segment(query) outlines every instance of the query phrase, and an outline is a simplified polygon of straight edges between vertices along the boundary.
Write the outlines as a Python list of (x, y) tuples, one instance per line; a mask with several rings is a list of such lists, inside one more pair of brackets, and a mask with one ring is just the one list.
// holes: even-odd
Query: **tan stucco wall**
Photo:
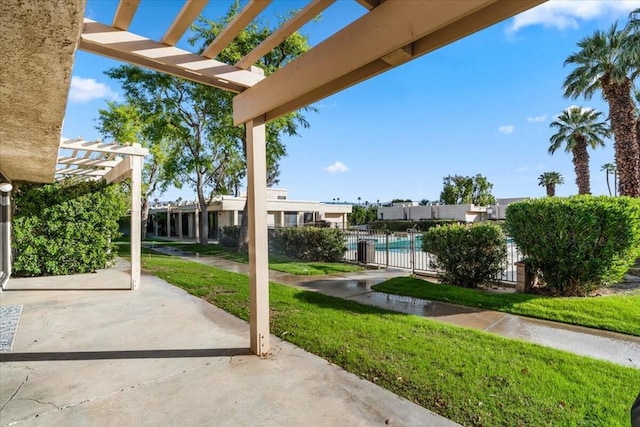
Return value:
[(11, 180), (22, 180), (38, 182), (52, 182), (54, 177), (62, 126), (70, 83), (75, 50), (82, 26), (85, 4), (85, 0), (1, 0), (0, 5), (0, 37), (4, 46), (0, 69), (0, 171)]

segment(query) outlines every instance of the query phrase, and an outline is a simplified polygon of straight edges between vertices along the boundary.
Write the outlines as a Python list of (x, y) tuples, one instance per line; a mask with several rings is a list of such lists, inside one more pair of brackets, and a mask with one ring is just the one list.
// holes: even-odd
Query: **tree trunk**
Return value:
[(141, 208), (141, 238), (143, 241), (146, 237), (148, 220), (149, 212), (149, 206), (148, 199), (147, 197), (143, 197), (141, 203), (142, 201)]
[(200, 230), (199, 243), (203, 245), (208, 244), (208, 232), (209, 228), (208, 219), (208, 212), (207, 207), (208, 204), (201, 186), (198, 186), (197, 190), (199, 209), (200, 207), (200, 222), (199, 226)]
[(243, 253), (247, 253), (248, 251), (249, 240), (248, 231), (248, 195), (244, 205), (242, 217), (240, 225), (237, 251)]
[(576, 183), (578, 187), (578, 194), (590, 194), (590, 183), (589, 160), (589, 155), (587, 151), (587, 146), (585, 137), (582, 135), (577, 135), (575, 144), (572, 150), (573, 156), (573, 160), (576, 176)]
[(555, 195), (555, 184), (551, 183), (547, 184), (546, 185), (546, 192), (548, 197), (554, 197)]
[(609, 169), (606, 169), (606, 182), (608, 190), (609, 196), (611, 196), (612, 195), (611, 190), (609, 178)]
[(631, 95), (631, 80), (624, 83), (615, 84), (607, 82), (602, 84), (603, 93), (609, 104), (609, 115), (614, 138), (615, 155), (619, 181), (619, 194), (623, 196), (640, 197), (640, 149), (638, 143), (637, 127), (634, 107)]

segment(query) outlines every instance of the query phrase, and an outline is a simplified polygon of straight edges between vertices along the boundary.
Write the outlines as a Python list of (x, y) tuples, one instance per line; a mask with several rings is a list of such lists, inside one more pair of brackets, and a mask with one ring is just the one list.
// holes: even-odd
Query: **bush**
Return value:
[(548, 293), (568, 296), (573, 295), (584, 295), (598, 287), (621, 281), (625, 273), (640, 254), (640, 200), (626, 197), (608, 197), (576, 196), (568, 198), (547, 198), (514, 203), (508, 206), (506, 212), (507, 229)]
[(109, 263), (116, 255), (116, 246), (112, 243), (118, 236), (118, 221), (127, 211), (126, 198), (119, 186), (109, 186), (101, 182), (81, 182), (76, 184), (58, 183), (46, 185), (22, 184), (16, 192), (15, 200), (16, 212), (13, 222), (13, 230), (16, 253), (14, 264), (14, 275), (19, 276), (42, 276), (84, 273), (107, 267)]
[(239, 243), (240, 230), (240, 226), (226, 226), (222, 228), (222, 232), (220, 237), (219, 242), (222, 246), (237, 248)]
[(455, 224), (459, 224), (460, 221), (449, 219), (439, 219), (437, 220), (421, 220), (417, 221), (411, 220), (381, 220), (373, 222), (369, 224), (369, 229), (374, 230), (384, 230), (394, 232), (405, 232), (409, 229), (418, 229), (422, 231), (425, 231), (433, 227), (436, 227), (442, 225)]
[(462, 287), (473, 288), (484, 282), (495, 280), (495, 277), (503, 271), (504, 263), (507, 253), (505, 236), (500, 227), (490, 223), (481, 223), (473, 225), (451, 224), (429, 229), (423, 236), (423, 250), (436, 256), (435, 267), (444, 271), (442, 281)]
[(304, 261), (338, 262), (343, 259), (346, 249), (345, 239), (341, 230), (332, 228), (305, 227), (301, 228), (292, 227), (272, 230), (270, 237), (270, 247), (273, 252), (292, 258)]

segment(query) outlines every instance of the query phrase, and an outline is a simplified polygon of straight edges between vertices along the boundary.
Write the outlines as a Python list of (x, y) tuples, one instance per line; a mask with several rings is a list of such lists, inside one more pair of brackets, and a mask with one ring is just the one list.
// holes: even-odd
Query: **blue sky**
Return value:
[[(302, 131), (301, 136), (285, 139), (288, 156), (282, 160), (280, 187), (289, 189), (289, 198), (326, 201), (386, 201), (396, 198), (439, 199), (443, 177), (450, 174), (472, 175), (483, 174), (494, 184), (493, 193), (496, 197), (544, 196), (545, 189), (537, 185), (539, 175), (547, 170), (563, 173), (565, 184), (558, 187), (557, 194), (563, 196), (577, 193), (571, 155), (561, 150), (551, 157), (547, 152), (552, 131), (548, 125), (561, 111), (572, 105), (591, 107), (608, 114), (608, 107), (599, 94), (590, 100), (569, 100), (562, 97), (562, 82), (571, 69), (563, 66), (564, 59), (576, 49), (577, 42), (597, 29), (606, 29), (615, 21), (625, 22), (630, 10), (640, 7), (640, 0), (552, 1), (318, 102), (318, 112), (306, 115), (311, 127)], [(107, 100), (123, 101), (119, 84), (104, 75), (104, 71), (121, 63), (87, 53), (77, 51), (63, 131), (65, 137), (83, 137), (88, 140), (100, 137), (95, 128), (99, 108), (105, 108)], [(156, 1), (142, 3), (129, 31), (159, 40), (183, 2)], [(339, 0), (316, 22), (306, 25), (301, 32), (309, 36), (312, 45), (319, 43), (329, 34), (366, 12), (354, 0)], [(608, 141), (607, 147), (590, 152), (592, 194), (608, 194), (602, 164), (614, 161), (613, 141)], [(111, 23), (117, 2), (88, 0), (87, 17)], [(276, 0), (259, 18), (276, 23), (276, 14), (303, 7), (304, 1)], [(194, 199), (194, 191), (186, 188), (182, 190), (172, 189), (159, 197), (163, 200)], [(212, 2), (203, 13), (212, 18), (224, 13), (227, 2)], [(185, 47), (186, 36), (178, 46)]]

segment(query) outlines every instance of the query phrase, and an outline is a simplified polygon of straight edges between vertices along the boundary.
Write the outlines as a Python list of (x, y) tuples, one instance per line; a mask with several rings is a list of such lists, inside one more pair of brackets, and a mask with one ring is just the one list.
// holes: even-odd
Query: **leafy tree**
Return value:
[(618, 196), (617, 195), (616, 187), (617, 175), (617, 168), (615, 164), (616, 163), (606, 163), (601, 167), (601, 171), (605, 171), (606, 175), (606, 180), (608, 191), (610, 197), (612, 195), (610, 183), (609, 179), (609, 175), (612, 174), (614, 177), (614, 195)]
[(413, 201), (410, 199), (402, 199), (396, 198), (391, 201), (391, 203), (410, 203)]
[(565, 61), (565, 65), (574, 65), (574, 69), (566, 78), (564, 84), (564, 93), (566, 97), (575, 98), (582, 96), (589, 100), (598, 88), (609, 105), (609, 116), (615, 141), (615, 159), (618, 167), (620, 195), (636, 197), (640, 196), (640, 152), (634, 107), (631, 95), (631, 91), (640, 69), (640, 34), (637, 9), (632, 15), (629, 23), (625, 29), (619, 31), (615, 23), (607, 32), (596, 31), (590, 36), (583, 39), (578, 43), (579, 51), (570, 55)]
[(495, 198), (491, 193), (493, 186), (484, 176), (478, 174), (475, 176), (470, 176), (450, 175), (443, 178), (443, 189), (440, 195), (440, 199), (443, 204), (451, 204), (449, 205), (462, 204), (487, 205), (495, 203)]
[(546, 192), (548, 197), (552, 197), (555, 196), (555, 189), (556, 185), (563, 184), (564, 182), (563, 176), (558, 172), (545, 172), (538, 177), (539, 182), (539, 186), (546, 186)]
[[(165, 176), (178, 187), (185, 183), (195, 189), (201, 214), (200, 225), (200, 243), (206, 244), (209, 232), (207, 206), (215, 194), (237, 193), (242, 180), (246, 174), (246, 143), (244, 126), (233, 126), (233, 94), (223, 90), (203, 85), (179, 78), (130, 66), (122, 66), (107, 71), (106, 75), (121, 81), (127, 103), (135, 105), (147, 117), (160, 117), (162, 121), (162, 135), (169, 143), (164, 169)], [(280, 138), (283, 134), (296, 135), (300, 125), (307, 128), (308, 124), (299, 111), (266, 123), (268, 178), (271, 183), (277, 182), (279, 173), (277, 163), (286, 153), (286, 149)], [(223, 62), (234, 63), (269, 36), (271, 30), (255, 21), (243, 31), (217, 58)], [(273, 51), (260, 60), (260, 65), (268, 75), (308, 49), (307, 39), (296, 32)], [(239, 3), (235, 2), (225, 17), (217, 21), (201, 20), (192, 29), (195, 35), (189, 42), (203, 50), (238, 12)], [(247, 216), (246, 208), (243, 216), (244, 236), (240, 243), (246, 242)]]
[(573, 160), (576, 176), (576, 182), (579, 194), (590, 194), (590, 179), (588, 146), (594, 149), (605, 145), (603, 139), (611, 134), (606, 122), (598, 120), (602, 113), (591, 109), (573, 106), (567, 109), (554, 121), (549, 125), (558, 131), (550, 138), (551, 144), (548, 150), (551, 155), (564, 144), (565, 151), (573, 153)]
[(422, 199), (419, 203), (420, 206), (426, 206), (431, 202), (427, 199)]
[(162, 129), (164, 122), (160, 117), (150, 114), (146, 114), (133, 104), (119, 104), (115, 102), (109, 101), (106, 109), (100, 109), (97, 128), (102, 135), (124, 145), (138, 143), (149, 149), (149, 155), (145, 157), (142, 173), (141, 225), (142, 239), (146, 236), (149, 208), (149, 200), (157, 191), (165, 192), (168, 182), (165, 178), (163, 166), (166, 159), (168, 143), (164, 137)]
[(349, 216), (349, 224), (352, 225), (368, 224), (376, 220), (378, 210), (377, 206), (369, 205), (371, 206), (354, 205), (352, 208), (352, 212)]
[[(309, 124), (301, 112), (294, 112), (266, 123), (267, 157), (267, 186), (278, 184), (280, 171), (277, 162), (286, 155), (286, 149), (282, 141), (282, 136), (297, 136), (300, 127), (308, 128)], [(273, 50), (260, 59), (255, 65), (261, 68), (267, 76), (273, 73), (307, 51), (309, 47), (308, 38), (296, 31)], [(240, 33), (216, 58), (220, 61), (231, 64), (235, 63), (251, 51), (269, 36), (274, 30), (255, 20)], [(233, 126), (232, 94), (222, 91), (219, 99), (226, 101), (218, 107), (224, 110), (227, 120), (227, 135), (239, 148), (239, 168), (235, 168), (227, 174), (227, 180), (237, 188), (238, 183), (246, 176), (246, 132), (244, 126)], [(201, 52), (206, 48), (238, 13), (240, 6), (239, 1), (235, 1), (224, 18), (219, 20), (201, 19), (191, 28), (195, 35), (190, 41), (193, 45), (199, 45)], [(244, 206), (239, 238), (239, 251), (248, 250), (248, 200)], [(306, 107), (301, 111), (316, 111), (310, 107)]]

